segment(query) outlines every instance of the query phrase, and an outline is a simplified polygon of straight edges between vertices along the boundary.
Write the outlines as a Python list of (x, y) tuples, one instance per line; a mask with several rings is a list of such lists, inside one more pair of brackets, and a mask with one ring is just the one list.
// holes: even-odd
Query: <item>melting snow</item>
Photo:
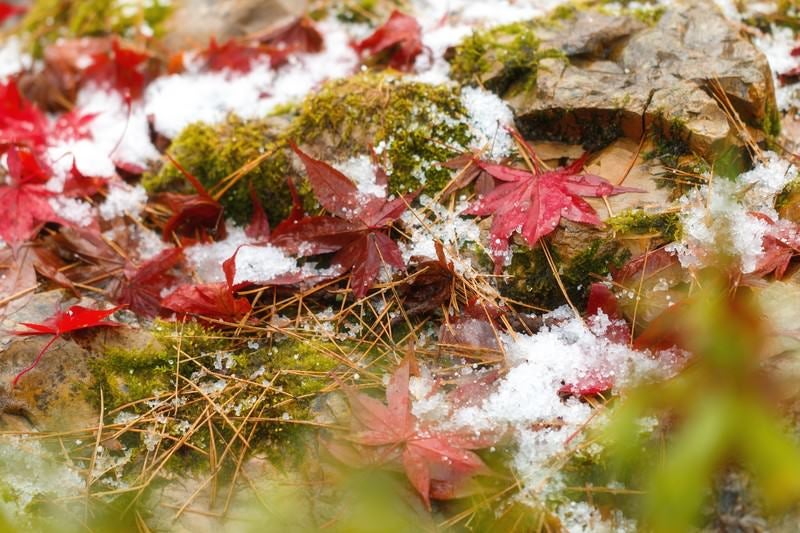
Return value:
[(513, 113), (509, 106), (495, 94), (480, 88), (465, 87), (462, 91), (461, 100), (467, 111), (468, 121), (476, 137), (473, 148), (478, 149), (490, 147), (487, 155), (490, 159), (498, 160), (509, 155), (514, 145), (513, 139), (506, 129), (514, 126), (514, 118)]
[(734, 181), (716, 177), (711, 185), (692, 190), (680, 199), (679, 204), (681, 208), (680, 217), (683, 229), (681, 240), (668, 246), (668, 250), (676, 252), (682, 265), (687, 268), (699, 268), (715, 258), (712, 254), (720, 251), (739, 257), (742, 273), (753, 272), (764, 252), (763, 239), (769, 228), (768, 223), (751, 213), (762, 213), (777, 221), (778, 215), (774, 208), (775, 198), (788, 182), (797, 177), (797, 169), (773, 153), (766, 153), (764, 163), (758, 163), (754, 169), (741, 175)]
[(110, 187), (108, 194), (103, 203), (99, 205), (98, 209), (101, 216), (104, 220), (110, 220), (127, 214), (132, 217), (137, 217), (142, 211), (147, 201), (147, 193), (141, 185), (132, 186), (128, 185), (123, 182), (114, 182)]
[(386, 191), (385, 187), (376, 183), (375, 169), (369, 156), (365, 155), (361, 155), (340, 163), (334, 164), (334, 167), (356, 183), (359, 193), (367, 197), (386, 197)]
[[(545, 316), (546, 327), (534, 335), (502, 336), (510, 370), (480, 404), (460, 408), (438, 422), (443, 429), (472, 430), (476, 433), (511, 430), (518, 448), (512, 464), (527, 490), (531, 492), (548, 492), (559, 489), (558, 468), (552, 463), (568, 449), (572, 437), (574, 445), (580, 441), (580, 430), (593, 413), (591, 406), (574, 397), (563, 400), (557, 392), (565, 384), (574, 384), (591, 377), (612, 379), (616, 387), (628, 386), (647, 380), (667, 377), (675, 367), (675, 356), (670, 351), (653, 356), (648, 352), (636, 352), (624, 344), (616, 344), (605, 337), (611, 321), (603, 315), (592, 318), (587, 324), (575, 318), (566, 306)], [(437, 413), (433, 407), (426, 405), (422, 411)]]
[(329, 79), (343, 77), (354, 71), (358, 63), (358, 57), (349, 45), (350, 36), (345, 26), (333, 20), (319, 23), (319, 29), (325, 36), (325, 49), (319, 54), (303, 54), (291, 58), (289, 63), (276, 70), (271, 69), (268, 62), (255, 63), (249, 73), (243, 74), (228, 72), (201, 72), (189, 65), (187, 72), (159, 78), (148, 87), (145, 96), (147, 113), (154, 117), (156, 130), (167, 137), (174, 138), (186, 126), (197, 121), (216, 123), (223, 121), (230, 112), (245, 118), (258, 118), (267, 115), (279, 105), (299, 100), (318, 85)]

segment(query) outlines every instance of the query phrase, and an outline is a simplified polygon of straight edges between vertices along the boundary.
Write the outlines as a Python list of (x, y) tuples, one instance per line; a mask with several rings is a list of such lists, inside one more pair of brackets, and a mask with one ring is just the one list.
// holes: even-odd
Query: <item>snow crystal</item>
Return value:
[[(93, 114), (97, 115), (88, 123), (88, 128), (97, 146), (97, 153), (103, 154), (115, 163), (123, 163), (144, 168), (151, 161), (160, 158), (160, 154), (150, 140), (150, 127), (145, 109), (141, 103), (133, 103), (130, 108), (118, 92), (90, 86), (79, 91), (76, 107), (81, 114)], [(77, 163), (80, 170), (82, 162), (79, 157)]]
[(334, 164), (335, 168), (354, 181), (360, 194), (369, 197), (386, 197), (386, 187), (376, 183), (376, 179), (375, 170), (371, 158), (366, 155), (360, 155), (343, 162)]
[(265, 246), (244, 246), (240, 248), (236, 258), (236, 272), (234, 283), (252, 282), (257, 283), (266, 283), (280, 275), (290, 273), (299, 270), (295, 259), (286, 255), (280, 248), (267, 245)]
[(137, 217), (142, 211), (147, 201), (147, 191), (140, 185), (130, 186), (122, 182), (112, 185), (103, 203), (99, 205), (99, 213), (104, 220), (110, 220), (127, 214), (132, 217)]
[(79, 199), (56, 196), (48, 200), (49, 205), (58, 216), (81, 227), (89, 226), (92, 222), (94, 217), (94, 209), (92, 205)]
[(495, 94), (480, 88), (465, 87), (462, 91), (461, 100), (467, 111), (468, 119), (476, 138), (473, 148), (478, 150), (490, 145), (491, 149), (487, 155), (490, 159), (497, 160), (509, 155), (513, 146), (513, 140), (506, 128), (514, 126), (514, 116), (509, 106)]
[(717, 177), (711, 185), (690, 191), (679, 200), (681, 209), (680, 216), (683, 230), (681, 240), (668, 246), (666, 250), (676, 252), (683, 267), (690, 268), (700, 268), (718, 252), (726, 253), (739, 258), (742, 273), (753, 272), (764, 252), (763, 239), (769, 228), (769, 224), (753, 213), (759, 213), (778, 221), (778, 215), (774, 208), (775, 198), (788, 182), (797, 177), (797, 169), (773, 153), (767, 152), (765, 156), (765, 162), (757, 164), (754, 169), (741, 175), (733, 181)]
[(626, 518), (617, 510), (614, 514), (613, 524), (604, 519), (600, 511), (589, 503), (578, 501), (571, 501), (561, 505), (555, 510), (564, 530), (570, 533), (614, 533), (633, 532), (637, 530), (635, 521)]
[[(424, 195), (418, 199), (423, 209), (406, 211), (401, 218), (409, 238), (407, 242), (400, 243), (401, 250), (406, 264), (415, 256), (433, 258), (437, 257), (435, 246), (436, 241), (441, 242), (447, 250), (459, 251), (466, 243), (481, 243), (480, 230), (474, 218), (467, 218), (457, 215), (468, 206), (464, 201), (460, 203), (451, 211), (429, 197)], [(468, 260), (457, 257), (448, 257), (448, 261), (453, 261), (456, 271), (463, 275), (469, 274), (473, 268)]]
[(39, 439), (11, 436), (1, 436), (0, 441), (0, 462), (3, 466), (3, 474), (0, 487), (4, 495), (3, 510), (17, 514), (19, 518), (24, 518), (27, 507), (36, 497), (46, 495), (50, 498), (67, 498), (85, 490), (85, 479), (78, 471), (62, 461), (58, 462), (55, 457), (44, 448)]
[(185, 255), (189, 264), (193, 268), (195, 273), (201, 281), (207, 283), (220, 282), (225, 280), (224, 274), (222, 270), (222, 263), (233, 255), (238, 247), (245, 244), (249, 244), (250, 240), (245, 234), (243, 229), (239, 227), (229, 227), (228, 236), (223, 240), (207, 244), (198, 244), (185, 248)]

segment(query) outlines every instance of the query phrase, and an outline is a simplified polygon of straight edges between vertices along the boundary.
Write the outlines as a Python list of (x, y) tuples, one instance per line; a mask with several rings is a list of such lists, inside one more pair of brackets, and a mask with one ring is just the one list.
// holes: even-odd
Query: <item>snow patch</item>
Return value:
[(493, 160), (498, 160), (510, 154), (514, 144), (513, 139), (506, 128), (515, 126), (513, 113), (509, 106), (495, 94), (480, 88), (466, 87), (462, 90), (461, 101), (467, 111), (468, 121), (476, 137), (472, 149), (481, 149), (491, 147), (486, 156)]

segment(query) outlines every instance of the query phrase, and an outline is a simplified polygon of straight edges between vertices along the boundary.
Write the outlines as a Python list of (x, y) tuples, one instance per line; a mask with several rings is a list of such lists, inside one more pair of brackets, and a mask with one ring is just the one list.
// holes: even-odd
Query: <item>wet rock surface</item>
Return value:
[[(668, 8), (654, 25), (649, 26), (630, 15), (613, 16), (591, 11), (580, 11), (545, 28), (535, 29), (542, 48), (558, 48), (566, 59), (542, 59), (535, 84), (531, 89), (510, 88), (504, 95), (515, 111), (521, 128), (529, 137), (557, 138), (601, 147), (619, 134), (637, 138), (651, 125), (660, 122), (666, 131), (678, 125), (694, 151), (705, 154), (728, 142), (736, 142), (736, 135), (723, 109), (708, 86), (712, 80), (718, 80), (726, 96), (744, 121), (753, 126), (762, 126), (775, 108), (772, 79), (767, 61), (742, 32), (726, 19), (711, 2), (702, 1)], [(602, 128), (593, 130), (594, 124), (603, 124)]]

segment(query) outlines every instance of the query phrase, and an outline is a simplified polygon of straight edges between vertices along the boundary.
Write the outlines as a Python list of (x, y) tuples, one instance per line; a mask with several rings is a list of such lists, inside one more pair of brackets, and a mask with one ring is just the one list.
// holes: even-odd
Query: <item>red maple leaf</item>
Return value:
[(88, 177), (81, 173), (76, 164), (74, 156), (70, 172), (65, 181), (62, 192), (65, 196), (74, 197), (87, 197), (92, 196), (108, 187), (109, 180), (105, 178)]
[(787, 221), (781, 221), (777, 223), (768, 216), (757, 212), (749, 213), (769, 224), (769, 229), (762, 239), (762, 245), (764, 252), (759, 259), (753, 274), (760, 277), (773, 273), (775, 278), (779, 280), (783, 277), (791, 261), (795, 256), (800, 255), (800, 232), (797, 225)]
[(48, 180), (48, 175), (30, 151), (13, 146), (8, 150), (7, 157), (8, 175), (6, 184), (0, 187), (0, 203), (5, 211), (0, 218), (0, 238), (12, 245), (16, 245), (28, 239), (37, 233), (40, 226), (48, 222), (66, 223), (53, 210), (48, 200), (55, 195), (44, 186)]
[(198, 179), (187, 171), (167, 153), (167, 157), (194, 187), (197, 193), (192, 195), (173, 193), (162, 193), (159, 197), (174, 213), (165, 224), (162, 234), (163, 240), (170, 240), (173, 234), (180, 235), (190, 235), (199, 229), (204, 231), (209, 229), (217, 238), (225, 238), (226, 231), (222, 205), (206, 191)]
[(24, 6), (18, 5), (5, 2), (0, 2), (0, 25), (8, 19), (12, 17), (18, 16), (25, 13), (28, 9)]
[(482, 216), (493, 215), (492, 225), (490, 231), (490, 246), (495, 264), (495, 273), (499, 274), (502, 270), (511, 235), (519, 233), (525, 242), (532, 247), (542, 238), (555, 230), (562, 217), (577, 222), (599, 225), (601, 221), (594, 210), (581, 196), (600, 197), (615, 195), (627, 192), (642, 192), (638, 189), (614, 186), (603, 178), (595, 175), (580, 173), (588, 157), (588, 153), (569, 166), (547, 171), (541, 169), (531, 148), (523, 144), (534, 162), (534, 172), (480, 161), (478, 165), (493, 177), (503, 183), (471, 205), (463, 214)]
[(316, 53), (322, 51), (324, 44), (324, 38), (312, 20), (306, 16), (301, 16), (293, 21), (285, 25), (269, 31), (256, 38), (262, 44), (268, 46), (271, 50), (292, 53), (300, 52), (305, 53)]
[(209, 46), (200, 54), (205, 61), (206, 68), (213, 71), (219, 71), (228, 70), (241, 73), (248, 73), (252, 68), (253, 62), (264, 56), (269, 55), (267, 48), (257, 45), (249, 44), (235, 39), (231, 39), (221, 45), (217, 43), (216, 39), (212, 37), (209, 42)]
[(19, 331), (14, 333), (21, 336), (48, 335), (53, 336), (42, 348), (32, 364), (17, 374), (13, 381), (15, 387), (21, 377), (36, 367), (43, 355), (56, 339), (67, 333), (79, 330), (96, 327), (114, 327), (123, 325), (117, 322), (104, 320), (123, 306), (119, 306), (106, 310), (95, 310), (78, 305), (74, 305), (64, 312), (60, 310), (41, 323), (21, 323), (21, 325), (27, 327), (30, 331)]
[(382, 265), (386, 264), (402, 270), (406, 267), (398, 245), (391, 238), (388, 233), (389, 226), (400, 217), (416, 194), (411, 194), (391, 200), (380, 197), (373, 197), (360, 194), (355, 184), (343, 174), (328, 164), (310, 157), (293, 144), (293, 149), (304, 163), (310, 184), (320, 204), (334, 216), (311, 216), (281, 226), (274, 231), (272, 243), (295, 255), (308, 256), (336, 252), (332, 260), (332, 266), (340, 268), (342, 272), (351, 272), (351, 284), (354, 294), (358, 298), (365, 296), (379, 274)]
[(127, 98), (137, 99), (142, 95), (147, 80), (146, 71), (146, 65), (151, 56), (148, 52), (142, 49), (136, 48), (129, 44), (122, 44), (119, 39), (115, 38), (110, 41), (110, 48), (106, 46), (102, 49), (91, 54), (91, 64), (83, 70), (84, 81), (91, 79), (100, 84), (109, 86), (121, 93)]
[(388, 65), (392, 68), (403, 71), (409, 71), (413, 67), (416, 57), (423, 51), (424, 47), (422, 43), (421, 28), (415, 18), (395, 10), (387, 21), (368, 37), (355, 44), (355, 49), (360, 53), (368, 52), (373, 57), (383, 54), (388, 54)]
[(132, 311), (141, 316), (152, 317), (157, 315), (161, 308), (161, 291), (175, 281), (175, 277), (169, 274), (169, 270), (176, 266), (183, 259), (183, 252), (181, 248), (170, 248), (137, 266), (127, 261), (121, 278), (112, 292), (112, 297), (120, 304), (127, 305)]
[(245, 230), (245, 235), (251, 239), (261, 242), (269, 242), (271, 235), (271, 231), (269, 221), (265, 211), (256, 191), (251, 181), (249, 188), (249, 192), (253, 208), (253, 212), (249, 223)]
[(364, 448), (363, 458), (375, 457), (380, 462), (392, 462), (401, 464), (409, 480), (430, 509), (430, 499), (448, 499), (460, 496), (465, 483), (476, 474), (487, 473), (488, 469), (479, 456), (470, 450), (489, 446), (485, 438), (476, 438), (473, 434), (439, 433), (418, 427), (418, 421), (411, 411), (411, 403), (409, 395), (410, 361), (406, 359), (392, 375), (386, 391), (387, 404), (348, 388), (345, 389), (353, 417), (353, 435), (348, 439)]
[(36, 106), (22, 97), (13, 78), (6, 83), (0, 82), (0, 153), (3, 153), (11, 144), (24, 144), (34, 148), (42, 147), (46, 142), (48, 127), (48, 120), (44, 113)]
[(212, 284), (194, 285), (183, 285), (164, 298), (161, 302), (161, 306), (176, 313), (180, 316), (195, 315), (200, 317), (213, 318), (231, 322), (239, 320), (251, 310), (250, 304), (246, 298), (240, 297), (235, 297), (233, 292), (226, 282)]

